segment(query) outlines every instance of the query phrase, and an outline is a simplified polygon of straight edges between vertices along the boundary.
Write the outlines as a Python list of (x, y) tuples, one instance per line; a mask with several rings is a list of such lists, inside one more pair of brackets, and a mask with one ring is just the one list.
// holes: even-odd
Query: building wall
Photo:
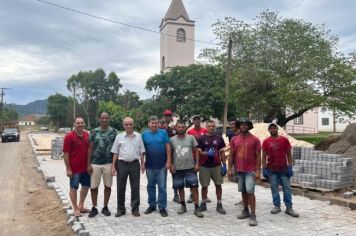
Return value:
[[(319, 120), (318, 118), (319, 131), (324, 132), (334, 132), (334, 120), (333, 111), (326, 108), (321, 107), (320, 109), (319, 107)], [(336, 132), (343, 132), (346, 127), (351, 123), (356, 123), (356, 114), (355, 117), (350, 118), (342, 116), (340, 117), (336, 117), (336, 122), (335, 124)]]
[[(183, 28), (186, 34), (186, 39), (194, 39), (194, 33), (195, 28), (193, 22), (188, 22), (183, 18), (181, 17), (177, 20), (168, 20), (163, 24), (161, 29), (160, 56), (160, 63), (161, 71), (166, 72), (171, 68), (177, 66), (186, 66), (192, 64), (194, 64), (195, 60), (194, 53), (194, 41), (190, 40), (186, 40), (185, 42), (178, 42), (176, 37), (178, 29)], [(162, 68), (162, 59), (164, 56), (165, 68)], [(173, 37), (167, 35), (173, 35)]]
[(306, 112), (299, 118), (290, 121), (286, 124), (285, 128), (288, 133), (303, 134), (312, 134), (317, 133), (319, 132), (318, 119), (318, 109), (313, 109)]
[(33, 126), (37, 124), (33, 121), (20, 121), (19, 120), (18, 125), (25, 126)]

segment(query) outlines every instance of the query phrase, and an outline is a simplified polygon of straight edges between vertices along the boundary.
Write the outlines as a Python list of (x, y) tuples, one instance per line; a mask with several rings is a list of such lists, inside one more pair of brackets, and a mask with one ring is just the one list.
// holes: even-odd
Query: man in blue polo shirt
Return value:
[(147, 180), (148, 202), (149, 206), (145, 213), (145, 214), (149, 214), (156, 210), (157, 205), (156, 196), (156, 184), (158, 187), (158, 206), (161, 216), (164, 217), (169, 216), (166, 210), (167, 204), (167, 191), (166, 187), (167, 177), (167, 169), (170, 169), (171, 165), (172, 165), (168, 158), (171, 154), (171, 148), (169, 142), (169, 137), (166, 131), (159, 128), (159, 119), (155, 116), (151, 116), (148, 123), (150, 130), (145, 131), (142, 135), (142, 137), (146, 151), (145, 156), (145, 165)]

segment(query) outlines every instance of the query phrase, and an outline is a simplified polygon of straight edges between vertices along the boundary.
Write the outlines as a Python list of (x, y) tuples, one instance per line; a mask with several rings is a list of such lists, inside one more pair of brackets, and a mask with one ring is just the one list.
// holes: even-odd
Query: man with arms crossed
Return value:
[(109, 116), (106, 112), (102, 112), (99, 117), (100, 126), (91, 131), (89, 140), (90, 142), (88, 157), (88, 172), (91, 173), (91, 196), (93, 205), (90, 214), (89, 212), (89, 217), (94, 217), (98, 214), (97, 205), (98, 192), (98, 188), (100, 184), (101, 178), (103, 178), (104, 186), (104, 205), (102, 209), (101, 213), (106, 216), (112, 215), (108, 208), (108, 204), (110, 197), (111, 193), (112, 179), (112, 156), (111, 149), (114, 141), (117, 134), (117, 130), (109, 126)]
[(260, 177), (261, 151), (261, 145), (259, 139), (253, 135), (249, 131), (254, 127), (251, 121), (243, 117), (239, 122), (240, 130), (240, 134), (234, 137), (230, 143), (230, 153), (231, 157), (229, 160), (229, 169), (228, 173), (230, 176), (233, 175), (234, 171), (238, 173), (238, 182), (239, 190), (242, 194), (243, 206), (244, 208), (242, 212), (238, 217), (238, 219), (242, 219), (249, 218), (249, 226), (256, 226), (257, 224), (256, 216), (255, 212), (256, 206), (255, 193), (254, 195), (255, 187), (255, 179)]
[(162, 217), (167, 217), (168, 215), (166, 210), (167, 204), (167, 170), (170, 169), (172, 164), (169, 161), (171, 153), (171, 147), (169, 143), (169, 139), (168, 135), (166, 131), (158, 128), (159, 126), (159, 121), (157, 116), (151, 116), (148, 123), (150, 130), (145, 131), (142, 135), (142, 137), (146, 151), (145, 156), (145, 167), (146, 171), (147, 181), (148, 202), (149, 206), (145, 212), (145, 214), (149, 214), (155, 211), (157, 206), (156, 195), (156, 186), (158, 186), (158, 205), (159, 211)]
[(134, 125), (134, 121), (131, 117), (127, 117), (123, 119), (123, 124), (125, 132), (121, 133), (117, 135), (111, 150), (113, 154), (112, 170), (112, 174), (115, 175), (117, 171), (117, 212), (114, 216), (119, 217), (125, 215), (126, 211), (125, 204), (125, 194), (126, 190), (127, 178), (129, 177), (131, 189), (131, 209), (133, 216), (140, 216), (139, 210), (140, 200), (140, 159), (143, 168), (143, 156), (145, 151), (144, 146), (141, 135), (133, 130)]
[(222, 198), (222, 191), (223, 177), (221, 171), (221, 164), (225, 162), (225, 157), (223, 149), (225, 145), (223, 138), (215, 133), (215, 121), (209, 120), (206, 125), (207, 129), (207, 134), (201, 136), (198, 140), (198, 149), (200, 156), (199, 160), (200, 162), (199, 180), (202, 187), (202, 201), (200, 207), (201, 211), (207, 211), (206, 203), (207, 201), (208, 187), (210, 183), (210, 179), (212, 179), (215, 185), (216, 190), (217, 204), (216, 211), (221, 214), (226, 214), (221, 202)]
[[(87, 171), (87, 163), (89, 142), (88, 139), (89, 135), (84, 129), (84, 121), (82, 117), (77, 117), (74, 122), (74, 131), (69, 132), (64, 139), (63, 153), (64, 151), (64, 160), (66, 168), (66, 173), (70, 180), (70, 189), (69, 193), (73, 208), (74, 212), (74, 216), (78, 217), (81, 216), (81, 213), (86, 213), (89, 211), (84, 208), (84, 202), (87, 195), (90, 184), (90, 177)], [(77, 204), (77, 191), (80, 183), (81, 185), (79, 204)]]
[(262, 149), (263, 151), (262, 162), (264, 170), (264, 176), (265, 172), (269, 180), (271, 189), (274, 207), (271, 211), (272, 215), (281, 212), (280, 203), (281, 202), (279, 193), (278, 188), (279, 182), (281, 183), (284, 197), (283, 197), (286, 208), (285, 213), (293, 217), (299, 217), (299, 214), (294, 211), (292, 207), (292, 196), (290, 182), (290, 178), (292, 175), (292, 162), (291, 145), (288, 139), (285, 137), (278, 135), (278, 126), (273, 123), (268, 126), (268, 130), (271, 136), (263, 141)]
[[(177, 135), (169, 139), (172, 146), (173, 160), (171, 155), (170, 160), (173, 164), (171, 168), (171, 172), (173, 177), (173, 188), (179, 191), (179, 197), (181, 202), (181, 206), (180, 210), (178, 210), (177, 214), (184, 214), (187, 210), (185, 200), (185, 196), (184, 187), (190, 188), (193, 195), (193, 199), (195, 206), (194, 215), (200, 218), (204, 216), (200, 211), (199, 207), (198, 180), (197, 173), (199, 170), (199, 158), (196, 154), (197, 141), (193, 136), (186, 134), (186, 124), (182, 121), (178, 121), (176, 125), (176, 131)], [(193, 152), (196, 159), (195, 164), (193, 158)]]

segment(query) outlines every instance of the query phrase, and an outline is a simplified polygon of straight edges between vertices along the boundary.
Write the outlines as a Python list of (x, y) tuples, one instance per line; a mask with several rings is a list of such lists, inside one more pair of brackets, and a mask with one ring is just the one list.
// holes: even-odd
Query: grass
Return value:
[(300, 135), (300, 134), (291, 135), (295, 138), (299, 140), (302, 140), (310, 143), (314, 145), (318, 144), (319, 143), (324, 140), (330, 136), (334, 135), (334, 133), (326, 132), (321, 132), (317, 134)]

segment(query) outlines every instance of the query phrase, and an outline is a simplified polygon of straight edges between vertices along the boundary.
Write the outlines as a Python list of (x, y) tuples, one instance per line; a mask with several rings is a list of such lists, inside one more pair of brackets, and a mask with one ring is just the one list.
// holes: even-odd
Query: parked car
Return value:
[(9, 141), (14, 141), (19, 142), (20, 140), (20, 134), (18, 129), (16, 128), (5, 128), (2, 134), (1, 133), (1, 138), (3, 143)]
[(45, 126), (44, 126), (39, 129), (42, 131), (49, 131), (49, 128)]

